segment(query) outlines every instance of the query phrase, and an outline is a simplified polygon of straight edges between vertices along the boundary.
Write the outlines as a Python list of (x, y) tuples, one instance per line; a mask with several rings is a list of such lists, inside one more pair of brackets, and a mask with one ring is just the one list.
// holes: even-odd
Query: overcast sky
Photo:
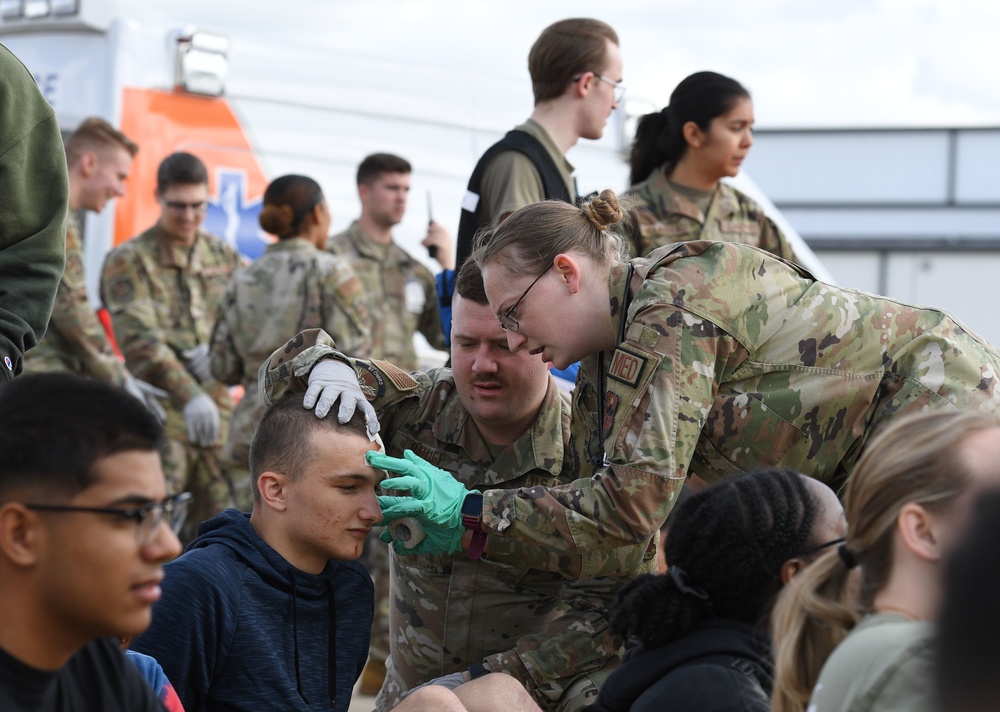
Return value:
[[(620, 35), (628, 97), (662, 107), (675, 83), (695, 70), (710, 69), (734, 76), (752, 91), (759, 127), (1000, 125), (1000, 3), (993, 0), (712, 0), (708, 2), (665, 0), (621, 0), (617, 3), (582, 1), (569, 3), (517, 0), (281, 0), (209, 2), (199, 0), (122, 0), (122, 5), (154, 2), (191, 17), (193, 22), (233, 32), (236, 39), (260, 33), (287, 38), (290, 45), (314, 44), (342, 53), (428, 67), (428, 81), (454, 81), (457, 72), (471, 81), (480, 76), (526, 81), (526, 54), (540, 30), (553, 21), (571, 15), (598, 17), (612, 24)], [(438, 78), (433, 69), (444, 70), (446, 79)]]

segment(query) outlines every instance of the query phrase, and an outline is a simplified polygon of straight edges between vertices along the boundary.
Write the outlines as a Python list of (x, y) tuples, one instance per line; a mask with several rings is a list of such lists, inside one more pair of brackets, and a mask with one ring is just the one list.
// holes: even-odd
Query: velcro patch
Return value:
[(371, 364), (383, 372), (397, 388), (402, 391), (408, 391), (417, 388), (418, 384), (416, 380), (408, 373), (388, 361), (382, 360), (372, 360)]
[(374, 368), (370, 365), (362, 362), (355, 362), (355, 368), (357, 372), (361, 389), (368, 400), (373, 400), (382, 396), (385, 394), (385, 382), (380, 371)]
[(742, 221), (735, 221), (721, 220), (719, 223), (720, 231), (724, 233), (733, 234), (757, 234), (760, 230), (760, 226), (754, 223), (750, 223)]
[(646, 356), (635, 353), (623, 347), (619, 347), (615, 352), (608, 373), (609, 377), (633, 387), (637, 385), (648, 360)]

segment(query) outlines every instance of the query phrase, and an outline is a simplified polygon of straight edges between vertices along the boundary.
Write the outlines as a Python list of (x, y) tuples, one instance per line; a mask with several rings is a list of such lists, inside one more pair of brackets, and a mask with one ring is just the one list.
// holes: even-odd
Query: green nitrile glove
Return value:
[(426, 538), (411, 549), (405, 549), (400, 541), (393, 544), (397, 552), (404, 555), (409, 553), (428, 554), (456, 553), (461, 550), (461, 541), (463, 533), (461, 510), (465, 498), (470, 492), (447, 472), (430, 464), (407, 449), (403, 459), (389, 457), (383, 454), (371, 451), (365, 455), (371, 466), (402, 475), (382, 481), (381, 485), (384, 490), (401, 490), (410, 492), (410, 496), (379, 496), (379, 502), (383, 512), (382, 526), (400, 517), (415, 517), (424, 528)]

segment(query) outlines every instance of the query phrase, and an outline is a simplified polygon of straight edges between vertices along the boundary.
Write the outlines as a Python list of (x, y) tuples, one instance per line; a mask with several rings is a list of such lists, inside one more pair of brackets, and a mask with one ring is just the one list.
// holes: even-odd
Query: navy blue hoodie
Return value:
[(266, 710), (333, 710), (348, 712), (352, 690), (367, 659), (373, 608), (373, 590), (370, 576), (358, 562), (330, 561), (317, 576), (296, 569), (258, 536), (247, 515), (231, 508), (199, 526), (199, 535), (179, 558), (167, 565), (161, 600), (154, 606), (152, 625), (131, 647), (158, 660), (188, 712), (223, 710), (261, 711)]

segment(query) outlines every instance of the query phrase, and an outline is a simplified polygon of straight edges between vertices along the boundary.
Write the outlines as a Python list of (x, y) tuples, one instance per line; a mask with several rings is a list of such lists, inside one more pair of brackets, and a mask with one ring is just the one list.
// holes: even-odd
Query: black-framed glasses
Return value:
[(538, 275), (522, 294), (512, 307), (497, 316), (501, 326), (505, 330), (516, 332), (519, 330), (519, 325), (516, 319), (511, 314), (523, 300), (533, 287), (547, 272), (551, 267), (551, 263), (542, 273)]
[(847, 540), (843, 537), (841, 537), (810, 548), (803, 551), (796, 555), (798, 557), (808, 556), (829, 547), (844, 543)]
[(207, 201), (193, 202), (169, 201), (164, 201), (164, 205), (171, 210), (180, 213), (190, 209), (196, 213), (203, 212), (207, 210), (209, 204)]
[(57, 513), (72, 512), (90, 513), (108, 515), (136, 522), (136, 542), (141, 546), (149, 545), (154, 539), (161, 523), (165, 521), (174, 533), (178, 533), (186, 517), (192, 497), (191, 492), (169, 496), (160, 502), (151, 502), (140, 507), (130, 508), (107, 508), (70, 505), (36, 504), (25, 503), (24, 506), (32, 510)]
[[(624, 97), (626, 91), (626, 87), (621, 82), (617, 81), (598, 73), (594, 73), (594, 75), (597, 79), (606, 83), (613, 87), (613, 102), (617, 104), (621, 103)], [(579, 81), (583, 77), (583, 73), (573, 78), (573, 82)]]

